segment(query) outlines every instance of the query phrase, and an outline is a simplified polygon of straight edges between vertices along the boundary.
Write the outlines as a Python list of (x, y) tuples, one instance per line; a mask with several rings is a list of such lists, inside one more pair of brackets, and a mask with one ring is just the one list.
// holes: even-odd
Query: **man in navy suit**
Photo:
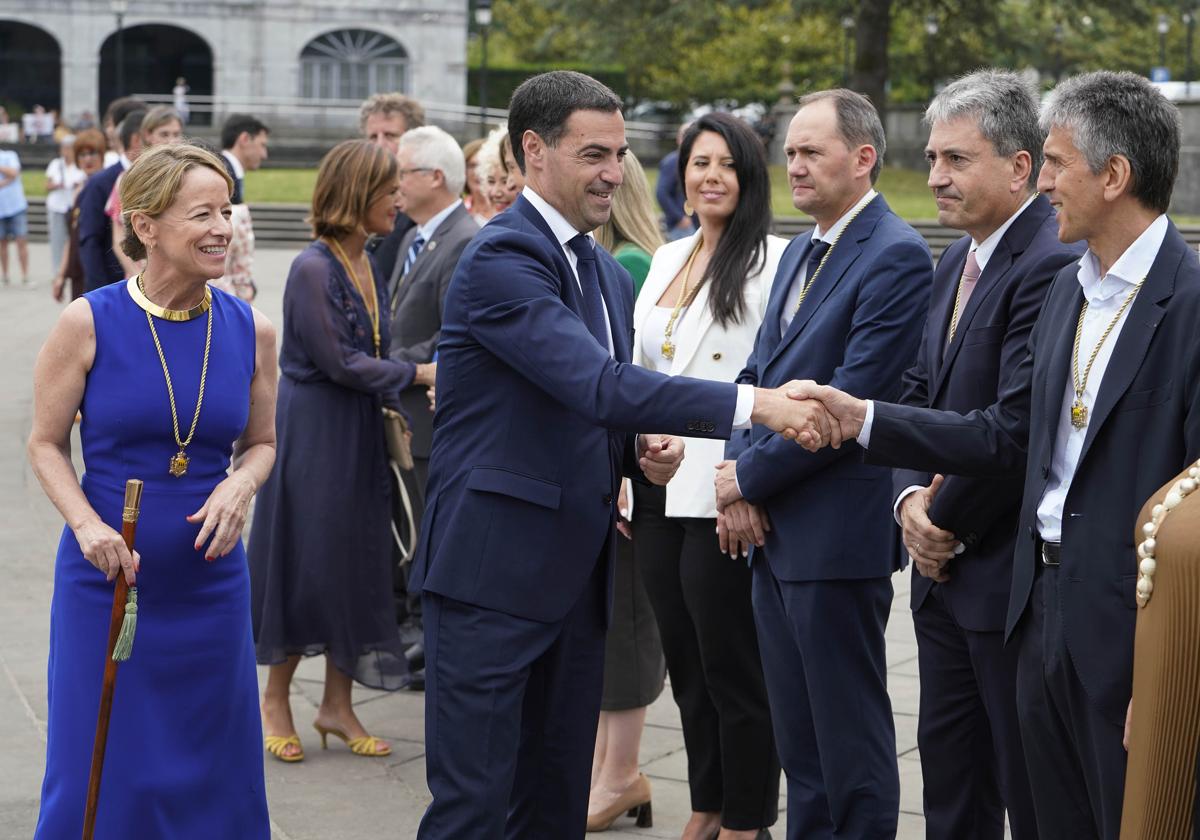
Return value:
[(417, 835), (426, 840), (577, 837), (585, 830), (591, 762), (599, 705), (614, 548), (615, 503), (622, 474), (665, 485), (683, 456), (681, 436), (728, 437), (735, 426), (758, 422), (777, 428), (809, 429), (808, 417), (823, 409), (790, 402), (783, 392), (663, 375), (631, 365), (632, 279), (587, 233), (608, 220), (626, 146), (620, 99), (602, 84), (582, 74), (559, 70), (529, 79), (513, 94), (508, 125), (515, 158), (528, 182), (514, 206), (483, 228), (463, 252), (447, 292), (442, 319), (435, 418), (426, 506), (410, 586), (424, 595), (427, 780), (434, 797)]
[[(758, 425), (732, 438), (716, 479), (723, 543), (753, 543), (753, 603), (776, 740), (788, 787), (788, 839), (894, 837), (898, 821), (899, 787), (893, 718), (887, 693), (884, 632), (893, 596), (890, 574), (899, 567), (889, 471), (866, 465), (849, 450), (811, 454)], [(900, 377), (915, 355), (929, 296), (933, 264), (925, 240), (894, 214), (873, 188), (886, 149), (883, 128), (870, 100), (845, 89), (808, 94), (789, 126), (785, 147), (794, 204), (816, 220), (816, 229), (793, 240), (781, 260), (757, 342), (738, 381), (770, 388), (798, 378), (815, 378), (888, 399), (899, 395)]]
[(1178, 170), (1181, 122), (1177, 110), (1145, 79), (1129, 73), (1096, 72), (1062, 82), (1043, 109), (1042, 126), (1048, 130), (1039, 187), (1056, 208), (1061, 241), (1087, 240), (1085, 257), (1057, 273), (1030, 337), (1028, 354), (991, 407), (966, 414), (858, 400), (831, 388), (807, 384), (795, 390), (798, 397), (819, 397), (837, 421), (836, 439), (857, 437), (874, 462), (968, 475), (1024, 475), (1005, 632), (1017, 648), (1017, 708), (1040, 837), (1118, 839), (1126, 763), (1123, 741), (1130, 702), (1138, 561), (1133, 544), (1137, 514), (1146, 499), (1200, 454), (1200, 346), (1200, 262), (1165, 214)]
[[(919, 653), (921, 693), (918, 731), (927, 840), (1003, 839), (1006, 807), (1014, 840), (1038, 837), (1016, 712), (1016, 654), (1004, 645), (1004, 627), (1021, 490), (1020, 478), (937, 477), (927, 472), (896, 469), (893, 480), (905, 548), (913, 560), (911, 603)], [(906, 372), (900, 404), (965, 412), (990, 406), (1015, 375), (1027, 352), (1028, 337), (1057, 271), (1082, 256), (1083, 246), (1059, 243), (1057, 220), (1048, 200), (1035, 191), (1044, 137), (1038, 125), (1038, 98), (1031, 86), (1016, 73), (984, 70), (959, 79), (940, 92), (925, 113), (931, 132), (925, 151), (941, 224), (968, 234), (947, 249), (935, 270), (931, 306), (916, 364)]]
[(83, 267), (85, 291), (91, 291), (124, 278), (124, 272), (112, 246), (112, 223), (105, 209), (106, 204), (117, 180), (139, 155), (142, 147), (141, 124), (145, 110), (135, 110), (126, 115), (119, 125), (118, 134), (122, 152), (120, 160), (87, 180), (80, 194), (78, 226), (80, 259)]

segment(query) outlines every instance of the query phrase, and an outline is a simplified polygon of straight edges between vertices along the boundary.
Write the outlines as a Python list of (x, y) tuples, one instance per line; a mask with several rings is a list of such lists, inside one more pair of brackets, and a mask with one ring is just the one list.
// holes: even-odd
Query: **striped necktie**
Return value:
[(418, 234), (408, 250), (403, 266), (401, 277), (407, 276), (424, 246), (426, 242), (424, 238)]

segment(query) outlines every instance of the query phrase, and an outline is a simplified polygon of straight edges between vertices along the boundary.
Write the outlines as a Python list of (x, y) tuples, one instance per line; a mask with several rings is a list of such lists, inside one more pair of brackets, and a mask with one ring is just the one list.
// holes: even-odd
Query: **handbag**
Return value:
[(385, 438), (387, 450), (390, 458), (401, 470), (410, 471), (414, 466), (410, 443), (410, 435), (408, 423), (403, 414), (391, 408), (383, 407)]

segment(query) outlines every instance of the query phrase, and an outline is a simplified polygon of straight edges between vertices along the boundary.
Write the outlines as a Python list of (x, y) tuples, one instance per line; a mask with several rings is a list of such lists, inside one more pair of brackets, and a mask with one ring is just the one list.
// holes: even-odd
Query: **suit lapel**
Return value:
[[(935, 270), (933, 293), (934, 297), (930, 305), (929, 328), (926, 334), (926, 342), (924, 350), (927, 354), (931, 373), (930, 396), (931, 401), (936, 387), (942, 380), (946, 369), (945, 338), (952, 312), (957, 288), (970, 246), (970, 238), (964, 237), (950, 247), (939, 261)], [(965, 248), (959, 243), (966, 243)]]
[[(584, 306), (579, 285), (564, 252), (563, 248), (545, 220), (537, 210), (523, 195), (519, 195), (509, 210), (516, 210), (522, 217), (536, 228), (547, 240), (551, 249), (560, 280), (560, 295), (569, 308), (584, 320)], [(597, 254), (598, 274), (600, 261)]]
[(1127, 318), (1121, 329), (1099, 388), (1088, 424), (1080, 459), (1085, 458), (1092, 443), (1117, 402), (1125, 394), (1141, 366), (1149, 346), (1165, 312), (1160, 304), (1172, 295), (1180, 262), (1190, 250), (1174, 226), (1170, 224), (1167, 234), (1143, 286), (1132, 304)]
[[(635, 332), (643, 330), (647, 320), (663, 294), (686, 261), (691, 252), (691, 248), (681, 248), (666, 254), (662, 248), (654, 254), (653, 270), (647, 277), (635, 302), (634, 326)], [(694, 243), (695, 234), (686, 241)]]
[(632, 332), (627, 319), (625, 298), (619, 287), (619, 276), (614, 272), (606, 259), (602, 259), (598, 251), (596, 263), (601, 292), (608, 314), (609, 326), (615, 361), (626, 363), (631, 362), (631, 346)]
[(1057, 325), (1057, 332), (1051, 335), (1044, 387), (1044, 403), (1046, 407), (1045, 431), (1052, 451), (1057, 435), (1058, 424), (1063, 408), (1063, 401), (1071, 369), (1071, 359), (1075, 330), (1084, 299), (1083, 292), (1077, 281), (1078, 264), (1073, 264), (1069, 282), (1070, 289), (1062, 312), (1047, 318), (1046, 323)]
[(685, 369), (695, 355), (702, 339), (714, 320), (709, 302), (709, 283), (707, 282), (698, 291), (693, 301), (686, 311), (682, 313), (673, 331), (676, 341), (676, 350), (672, 363), (670, 373), (675, 376)]
[[(995, 289), (1000, 287), (1002, 280), (1012, 268), (1013, 256), (1006, 242), (1003, 238), (998, 244), (979, 279), (970, 298), (960, 314), (954, 337), (945, 351), (933, 391), (935, 396), (943, 384), (965, 339), (966, 334), (975, 315), (984, 301)], [(943, 346), (951, 315), (947, 315), (941, 337), (941, 346)], [(955, 294), (950, 299), (950, 307), (952, 312), (954, 298), (957, 294), (957, 278), (955, 284)], [(961, 267), (958, 276), (961, 278)]]
[(795, 237), (794, 243), (803, 242), (797, 247), (789, 246), (779, 264), (764, 316), (763, 324), (759, 332), (766, 359), (772, 359), (782, 339), (779, 326), (789, 290), (794, 282), (799, 281), (799, 268), (813, 248), (811, 229)]

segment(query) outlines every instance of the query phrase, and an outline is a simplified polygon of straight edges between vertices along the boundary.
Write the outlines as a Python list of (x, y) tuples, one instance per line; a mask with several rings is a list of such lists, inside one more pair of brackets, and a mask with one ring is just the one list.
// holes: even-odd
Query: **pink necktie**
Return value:
[(952, 342), (960, 319), (978, 282), (981, 272), (976, 256), (976, 250), (972, 247), (967, 258), (959, 284), (946, 340), (947, 346)]

